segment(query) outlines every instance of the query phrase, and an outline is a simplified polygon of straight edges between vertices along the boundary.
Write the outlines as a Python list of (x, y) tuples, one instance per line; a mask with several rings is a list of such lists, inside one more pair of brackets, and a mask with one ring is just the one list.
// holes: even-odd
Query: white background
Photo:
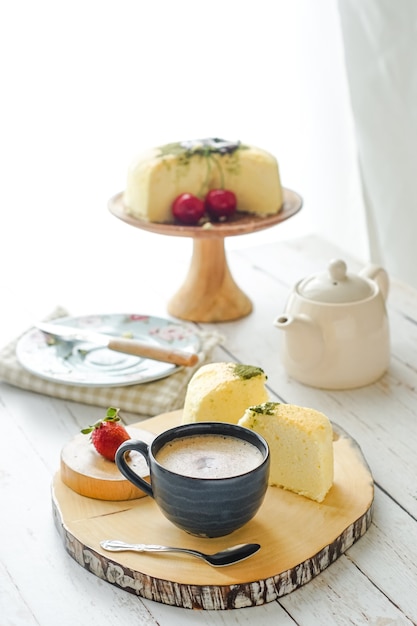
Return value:
[(27, 291), (28, 310), (39, 316), (54, 304), (61, 304), (72, 310), (76, 297), (86, 312), (94, 312), (104, 293), (120, 293), (121, 280), (128, 290), (149, 263), (162, 265), (175, 258), (191, 256), (191, 240), (165, 237), (140, 231), (117, 220), (107, 211), (107, 199), (124, 188), (128, 164), (139, 151), (171, 141), (211, 136), (238, 139), (270, 150), (279, 161), (283, 185), (299, 192), (304, 200), (304, 209), (291, 220), (262, 233), (227, 239), (226, 247), (250, 246), (317, 232), (363, 259), (368, 255), (363, 214), (337, 4), (335, 0), (276, 0), (214, 0), (207, 2), (156, 0), (75, 0), (71, 2), (10, 0), (3, 3), (0, 10), (1, 104), (1, 142), (0, 281), (4, 295), (11, 288)]

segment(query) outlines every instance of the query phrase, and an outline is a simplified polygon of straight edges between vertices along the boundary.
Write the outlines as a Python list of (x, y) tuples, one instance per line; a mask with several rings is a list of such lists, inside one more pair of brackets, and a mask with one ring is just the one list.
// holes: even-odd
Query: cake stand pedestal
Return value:
[(109, 200), (109, 208), (110, 212), (123, 221), (138, 228), (159, 234), (193, 238), (193, 252), (190, 267), (184, 283), (168, 303), (168, 312), (173, 316), (184, 320), (196, 322), (218, 322), (235, 320), (247, 316), (252, 310), (252, 302), (234, 281), (228, 266), (225, 250), (225, 237), (247, 234), (266, 229), (284, 221), (296, 214), (302, 208), (302, 198), (292, 190), (284, 189), (284, 200), (282, 209), (278, 214), (264, 217), (240, 213), (236, 213), (228, 222), (211, 223), (204, 226), (191, 226), (150, 222), (133, 217), (127, 213), (123, 200), (123, 191)]

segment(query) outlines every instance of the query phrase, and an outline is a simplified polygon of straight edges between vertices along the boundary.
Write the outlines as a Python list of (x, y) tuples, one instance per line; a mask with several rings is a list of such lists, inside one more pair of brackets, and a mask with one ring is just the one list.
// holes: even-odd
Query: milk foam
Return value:
[(260, 465), (264, 458), (262, 452), (254, 445), (242, 439), (229, 436), (204, 434), (178, 438), (164, 445), (156, 455), (157, 461), (167, 469), (178, 474), (202, 479), (224, 478), (249, 472)]

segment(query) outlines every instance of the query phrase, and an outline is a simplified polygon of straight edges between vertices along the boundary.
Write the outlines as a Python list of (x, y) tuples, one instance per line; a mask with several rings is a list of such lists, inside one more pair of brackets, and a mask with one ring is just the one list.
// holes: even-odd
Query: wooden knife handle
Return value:
[(132, 339), (122, 338), (110, 339), (107, 347), (112, 350), (168, 363), (185, 366), (194, 366), (198, 361), (198, 355), (196, 354), (148, 344)]

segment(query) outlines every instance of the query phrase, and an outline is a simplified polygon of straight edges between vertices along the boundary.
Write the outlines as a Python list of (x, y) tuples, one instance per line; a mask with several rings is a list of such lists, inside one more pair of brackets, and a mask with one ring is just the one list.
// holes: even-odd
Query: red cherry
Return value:
[(213, 189), (208, 192), (205, 198), (205, 207), (209, 215), (212, 219), (217, 220), (230, 217), (236, 210), (237, 203), (235, 194), (231, 191), (222, 189)]
[(183, 193), (175, 199), (172, 205), (172, 210), (174, 217), (184, 224), (192, 225), (196, 225), (203, 216), (205, 212), (204, 204), (202, 200), (191, 194), (187, 193)]

